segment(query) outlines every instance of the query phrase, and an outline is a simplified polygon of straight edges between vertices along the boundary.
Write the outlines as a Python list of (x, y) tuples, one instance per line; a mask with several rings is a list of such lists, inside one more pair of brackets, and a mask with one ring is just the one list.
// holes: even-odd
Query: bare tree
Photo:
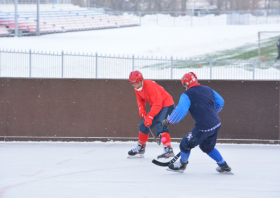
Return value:
[(134, 0), (134, 2), (133, 11), (137, 11), (141, 10), (140, 5), (140, 0)]
[(207, 2), (211, 5), (215, 5), (215, 0), (207, 0)]
[(261, 0), (246, 0), (248, 1), (240, 0), (228, 0), (228, 9), (233, 10), (252, 10), (257, 9), (259, 8), (259, 4)]
[(181, 0), (181, 11), (184, 12), (186, 11), (186, 5), (188, 0)]
[(211, 6), (216, 5), (218, 10), (221, 10), (222, 9), (225, 4), (226, 6), (226, 1), (228, 0), (205, 0), (210, 4), (208, 5), (213, 5)]
[(265, 7), (266, 9), (270, 9), (271, 1), (272, 0), (265, 0)]
[(154, 0), (156, 6), (155, 6), (157, 11), (162, 11), (161, 0)]
[(225, 4), (226, 4), (226, 0), (217, 0), (217, 5), (216, 5), (218, 10), (222, 10), (223, 9)]
[(260, 9), (260, 4), (261, 0), (252, 0), (251, 9), (254, 10), (256, 9)]

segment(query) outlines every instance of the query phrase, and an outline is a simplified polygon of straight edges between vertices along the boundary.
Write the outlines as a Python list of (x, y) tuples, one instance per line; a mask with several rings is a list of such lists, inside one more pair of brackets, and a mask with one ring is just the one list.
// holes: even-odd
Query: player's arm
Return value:
[(140, 97), (136, 91), (137, 102), (139, 110), (139, 115), (144, 118), (147, 114), (145, 110), (146, 102), (141, 96)]
[(173, 111), (166, 121), (169, 123), (167, 124), (174, 124), (179, 122), (186, 116), (189, 109), (191, 105), (191, 102), (187, 94), (183, 93), (180, 98), (179, 103), (175, 109)]
[(150, 127), (152, 125), (152, 121), (153, 121), (155, 115), (156, 115), (161, 111), (162, 107), (162, 102), (163, 100), (160, 91), (155, 87), (150, 87), (149, 92), (151, 101), (153, 102), (151, 109), (147, 116), (146, 116), (144, 124), (146, 127)]
[(151, 116), (152, 118), (153, 119), (155, 115), (156, 115), (161, 111), (162, 107), (162, 105), (163, 101), (162, 96), (160, 92), (156, 87), (152, 87), (149, 91), (151, 99), (153, 103), (153, 104), (149, 113), (147, 116)]
[(222, 110), (222, 109), (224, 105), (224, 100), (216, 91), (212, 90), (214, 94), (215, 104), (214, 105), (218, 113), (219, 112)]

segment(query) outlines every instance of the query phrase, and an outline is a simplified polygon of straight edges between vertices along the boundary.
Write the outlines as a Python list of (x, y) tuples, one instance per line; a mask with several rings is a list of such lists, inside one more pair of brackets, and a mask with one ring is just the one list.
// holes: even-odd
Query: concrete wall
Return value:
[[(141, 120), (138, 114), (138, 109), (135, 95), (133, 88), (127, 80), (83, 79), (44, 79), (0, 78), (1, 85), (0, 88), (0, 137), (6, 141), (15, 140), (73, 140), (84, 141), (116, 139), (125, 140), (138, 138), (138, 126)], [(260, 142), (259, 140), (280, 140), (279, 123), (279, 81), (234, 81), (216, 80), (210, 81), (202, 80), (198, 81), (203, 85), (209, 86), (219, 93), (225, 99), (225, 105), (223, 110), (219, 114), (221, 119), (222, 125), (219, 135), (220, 142), (235, 142), (239, 143)], [(171, 137), (178, 141), (190, 131), (194, 127), (194, 122), (189, 114), (178, 124), (170, 125)], [(156, 80), (156, 82), (165, 88), (173, 97), (176, 105), (184, 89), (179, 80)]]

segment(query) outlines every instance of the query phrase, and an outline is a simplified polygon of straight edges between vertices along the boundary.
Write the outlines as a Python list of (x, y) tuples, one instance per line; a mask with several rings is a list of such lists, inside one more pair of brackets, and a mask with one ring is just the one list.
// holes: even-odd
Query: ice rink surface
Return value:
[[(216, 173), (217, 164), (197, 147), (192, 151), (186, 171), (182, 173), (168, 172), (166, 168), (157, 166), (150, 162), (163, 151), (163, 147), (152, 143), (147, 143), (145, 158), (127, 159), (127, 152), (136, 146), (136, 142), (96, 142), (80, 143), (72, 142), (68, 143), (58, 142), (43, 143), (39, 142), (0, 142), (0, 198), (69, 198), (128, 197), (179, 198), (177, 197), (226, 198), (275, 197), (280, 198), (280, 145), (251, 145), (217, 144), (217, 148), (231, 167), (234, 175)], [(175, 153), (179, 152), (179, 143), (172, 143)]]

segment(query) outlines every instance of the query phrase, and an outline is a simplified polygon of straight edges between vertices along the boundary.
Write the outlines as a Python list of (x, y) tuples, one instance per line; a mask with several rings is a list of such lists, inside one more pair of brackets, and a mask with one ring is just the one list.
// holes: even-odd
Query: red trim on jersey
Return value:
[(191, 85), (187, 88), (189, 89), (189, 88), (201, 85), (200, 83), (195, 83)]

